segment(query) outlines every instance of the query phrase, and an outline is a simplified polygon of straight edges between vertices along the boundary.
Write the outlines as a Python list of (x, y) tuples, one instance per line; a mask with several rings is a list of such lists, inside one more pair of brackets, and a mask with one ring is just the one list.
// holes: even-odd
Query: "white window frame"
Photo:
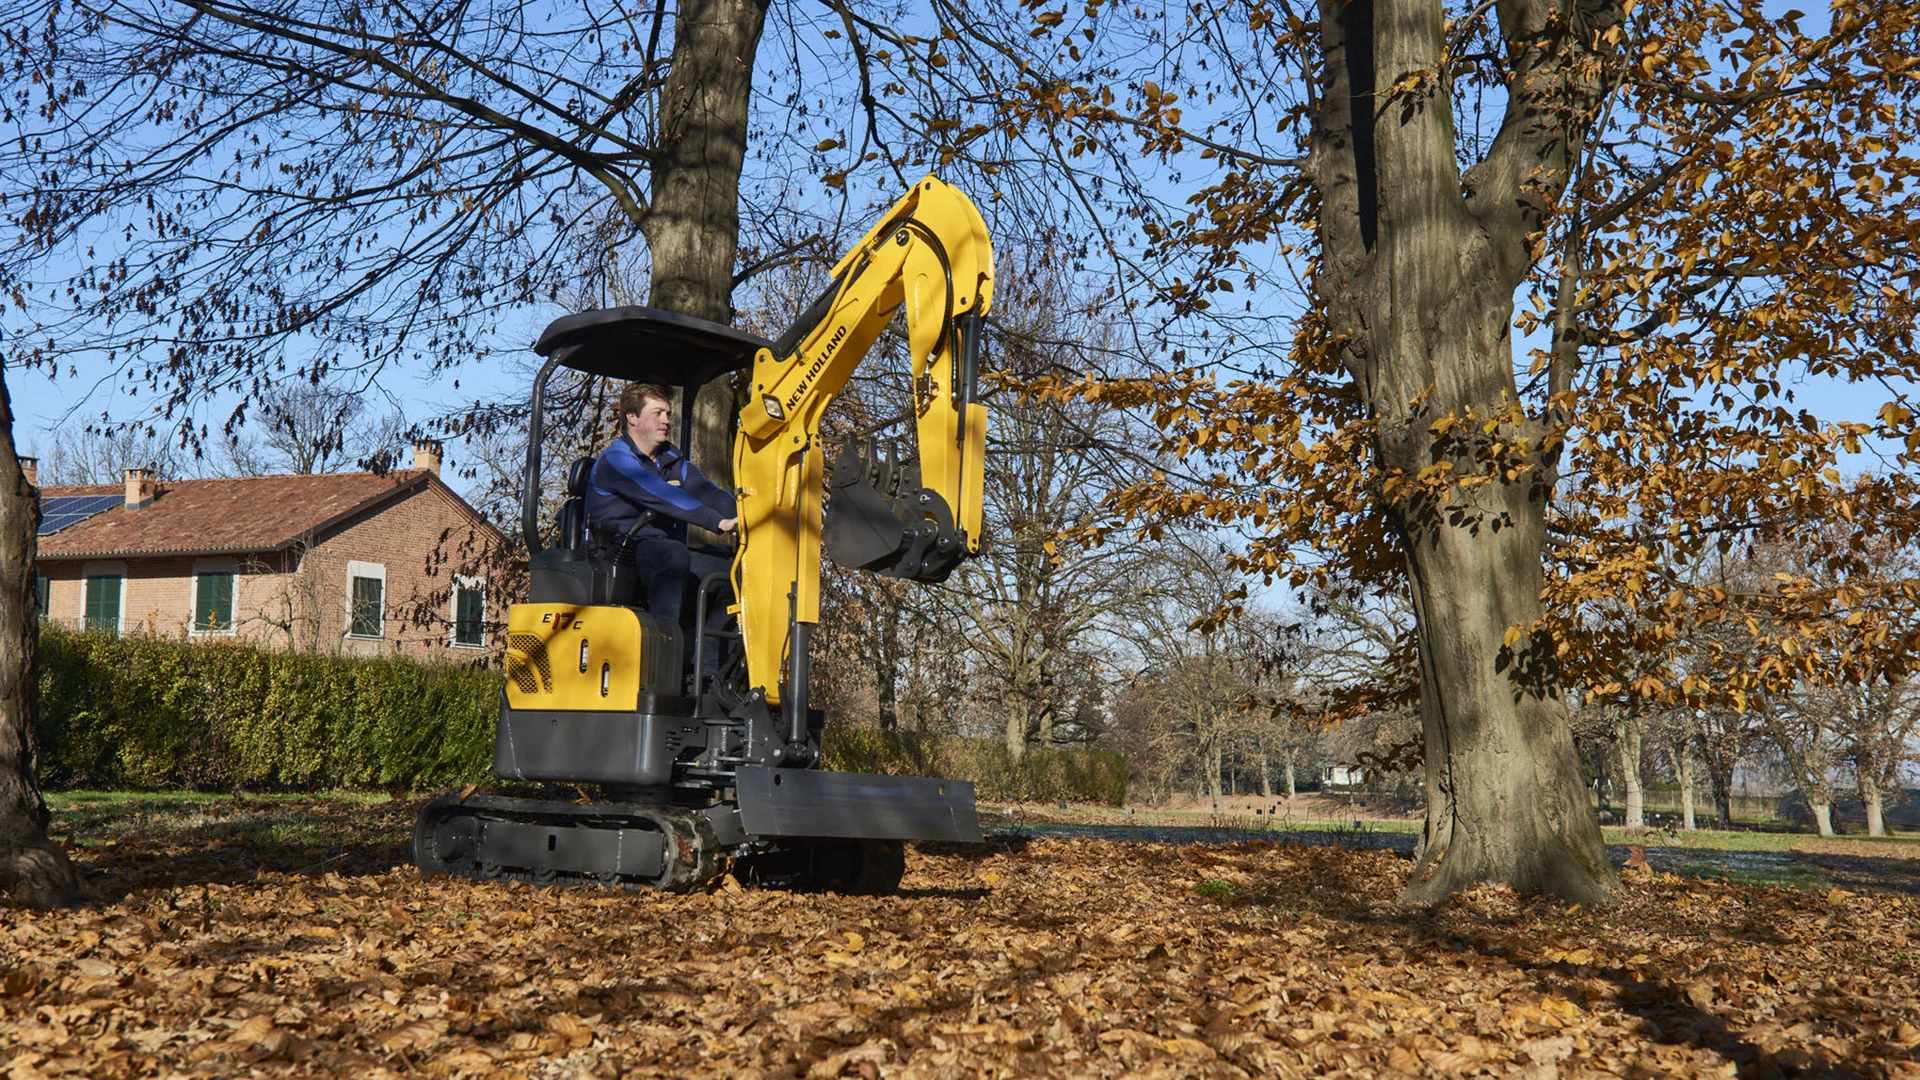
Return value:
[(120, 583), (118, 593), (118, 609), (114, 631), (117, 635), (125, 633), (127, 628), (126, 611), (128, 588), (127, 563), (119, 561), (89, 562), (83, 565), (79, 595), (79, 615), (77, 624), (82, 630), (89, 629), (87, 620), (88, 594), (87, 581), (96, 578), (118, 578)]
[[(387, 571), (384, 564), (349, 560), (346, 573), (346, 594), (344, 604), (344, 614), (343, 637), (350, 640), (371, 641), (384, 640), (385, 602), (387, 591)], [(353, 583), (356, 578), (378, 579), (381, 586), (380, 618), (379, 633), (374, 635), (355, 634), (353, 630), (355, 601)]]
[[(452, 578), (452, 586), (450, 590), (449, 629), (448, 643), (450, 648), (469, 650), (479, 650), (487, 647), (488, 635), (486, 628), (486, 582), (484, 578), (455, 574)], [(480, 638), (478, 642), (469, 644), (457, 641), (459, 626), (459, 600), (463, 591), (477, 592), (481, 598)]]
[[(228, 637), (236, 635), (238, 622), (237, 616), (239, 584), (241, 576), (235, 558), (217, 558), (196, 559), (192, 567), (193, 581), (190, 589), (189, 634), (198, 636)], [(225, 629), (206, 629), (198, 623), (200, 604), (199, 594), (202, 574), (223, 573), (231, 575), (231, 585), (229, 598), (228, 625)]]

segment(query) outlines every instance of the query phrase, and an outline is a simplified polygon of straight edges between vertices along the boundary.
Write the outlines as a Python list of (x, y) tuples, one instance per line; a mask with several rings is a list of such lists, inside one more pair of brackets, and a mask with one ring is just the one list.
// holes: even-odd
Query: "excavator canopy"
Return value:
[(534, 347), (536, 353), (572, 370), (628, 382), (655, 382), (675, 387), (699, 387), (719, 375), (748, 368), (758, 350), (773, 344), (759, 336), (723, 325), (661, 309), (629, 306), (588, 311), (556, 319), (544, 330)]

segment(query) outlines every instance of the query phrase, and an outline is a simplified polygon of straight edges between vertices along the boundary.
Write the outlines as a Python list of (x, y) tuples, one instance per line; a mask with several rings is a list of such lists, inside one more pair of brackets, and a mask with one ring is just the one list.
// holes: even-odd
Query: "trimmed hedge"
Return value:
[(48, 788), (327, 789), (424, 790), (489, 780), (500, 677), (496, 672), (391, 659), (364, 659), (259, 650), (242, 645), (78, 632), (43, 622), (40, 637), (40, 769)]
[(824, 732), (823, 757), (827, 768), (855, 772), (944, 777), (975, 782), (977, 798), (995, 801), (1093, 802), (1118, 807), (1125, 802), (1128, 767), (1119, 755), (1089, 750), (1034, 751), (1016, 764), (1003, 742), (924, 735), (885, 733), (871, 729), (830, 727)]
[[(87, 788), (118, 789), (429, 790), (490, 781), (501, 675), (495, 671), (394, 659), (365, 659), (259, 650), (241, 644), (79, 632), (43, 622), (40, 637), (40, 772), (48, 789)], [(1124, 799), (1128, 769), (1117, 755), (1079, 750), (1036, 752), (1016, 765), (1000, 742), (879, 733), (828, 726), (824, 750), (827, 767), (849, 771), (971, 779), (982, 799), (1098, 802), (1119, 806)]]

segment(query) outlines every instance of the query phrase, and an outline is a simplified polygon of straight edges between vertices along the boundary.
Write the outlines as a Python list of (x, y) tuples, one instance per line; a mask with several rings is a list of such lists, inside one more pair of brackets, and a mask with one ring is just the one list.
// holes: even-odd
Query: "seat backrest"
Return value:
[(597, 456), (588, 455), (574, 461), (568, 470), (567, 487), (568, 496), (583, 497), (586, 492)]
[(558, 546), (569, 551), (583, 551), (585, 547), (584, 500), (578, 496), (567, 499), (563, 504), (556, 520), (558, 536)]
[(566, 490), (569, 497), (563, 503), (556, 520), (559, 546), (570, 551), (586, 551), (586, 517), (584, 507), (584, 497), (596, 458), (591, 454), (574, 461), (568, 469)]

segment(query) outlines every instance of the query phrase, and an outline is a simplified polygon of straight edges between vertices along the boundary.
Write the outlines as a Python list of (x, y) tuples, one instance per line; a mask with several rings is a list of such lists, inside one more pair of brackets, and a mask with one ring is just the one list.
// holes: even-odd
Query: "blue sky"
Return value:
[[(45, 452), (58, 425), (81, 426), (106, 414), (119, 422), (147, 415), (151, 407), (149, 400), (128, 394), (103, 363), (79, 361), (76, 370), (51, 379), (44, 373), (11, 371), (8, 376), (17, 414), (16, 439), (25, 452)], [(401, 410), (411, 422), (425, 421), (479, 398), (517, 397), (526, 393), (527, 372), (522, 364), (495, 361), (435, 377), (389, 370), (374, 393), (380, 400), (370, 401), (376, 411)], [(1871, 420), (1886, 396), (1880, 389), (1846, 385), (1832, 380), (1806, 378), (1795, 387), (1796, 404), (1827, 420)], [(568, 312), (557, 304), (503, 313), (487, 334), (499, 357), (533, 358), (529, 347), (547, 322)], [(857, 216), (863, 202), (886, 197), (878, 192), (835, 193), (817, 185), (812, 192), (798, 184), (788, 187), (784, 198), (815, 220), (845, 220), (850, 212)], [(820, 64), (824, 59), (798, 45), (762, 48), (762, 90), (775, 85), (774, 78), (795, 79), (793, 64)], [(1886, 467), (1871, 452), (1851, 456), (1844, 466), (1849, 472)], [(200, 406), (195, 417), (204, 422), (224, 415), (232, 402), (218, 401)], [(449, 467), (457, 469), (465, 447), (449, 446)], [(1824, 16), (1817, 13), (1803, 20), (1805, 29), (1814, 30)], [(1528, 349), (1534, 343), (1520, 338), (1515, 348)], [(1769, 6), (1783, 13), (1790, 5), (1775, 2)], [(991, 220), (992, 207), (983, 205)]]

